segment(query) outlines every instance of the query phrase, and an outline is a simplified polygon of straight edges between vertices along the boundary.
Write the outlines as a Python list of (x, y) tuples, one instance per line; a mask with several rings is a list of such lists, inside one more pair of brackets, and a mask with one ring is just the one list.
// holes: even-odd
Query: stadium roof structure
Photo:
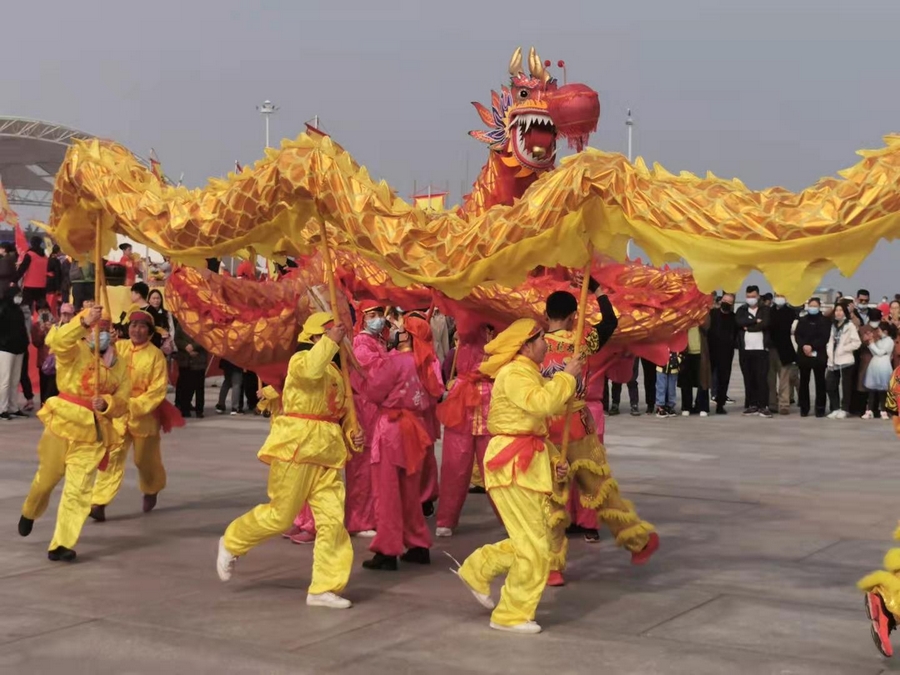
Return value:
[[(92, 139), (94, 135), (58, 124), (24, 118), (0, 116), (0, 177), (11, 205), (21, 205), (47, 207), (51, 205), (54, 180), (69, 147), (74, 141)], [(145, 160), (141, 160), (146, 165), (150, 166)]]

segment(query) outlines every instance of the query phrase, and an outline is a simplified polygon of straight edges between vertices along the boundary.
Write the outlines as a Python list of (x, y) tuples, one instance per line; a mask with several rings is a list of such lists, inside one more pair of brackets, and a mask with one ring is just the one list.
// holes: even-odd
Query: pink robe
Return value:
[(427, 426), (426, 411), (434, 405), (434, 400), (421, 383), (417, 375), (414, 357), (411, 352), (390, 352), (370, 370), (366, 384), (366, 395), (379, 409), (373, 432), (371, 455), (376, 498), (377, 534), (370, 547), (372, 551), (389, 556), (399, 556), (408, 548), (431, 548), (431, 537), (421, 507), (421, 479), (422, 463), (408, 471), (409, 456), (405, 450), (407, 439), (401, 432), (401, 422), (390, 418), (396, 414), (413, 415), (416, 424), (421, 425), (423, 444), (415, 446), (421, 451), (425, 447), (432, 430)]
[[(437, 513), (437, 527), (453, 529), (458, 526), (460, 514), (467, 496), (475, 459), (483, 473), (484, 456), (490, 437), (487, 427), (487, 420), (490, 404), (492, 381), (478, 378), (478, 370), (483, 360), (486, 337), (482, 331), (472, 335), (461, 336), (456, 364), (457, 376), (451, 392), (461, 386), (476, 387), (480, 395), (480, 403), (474, 407), (468, 407), (464, 422), (457, 427), (445, 427), (443, 444), (440, 483), (441, 498)], [(466, 381), (476, 380), (473, 384)]]
[[(439, 497), (439, 477), (434, 444), (441, 436), (441, 426), (436, 415), (437, 399), (432, 399), (432, 403), (424, 415), (424, 422), (433, 440), (432, 445), (428, 448), (422, 471), (421, 482), (421, 492), (420, 499), (421, 503), (437, 501)], [(438, 381), (443, 382), (439, 360), (435, 360), (432, 365)]]

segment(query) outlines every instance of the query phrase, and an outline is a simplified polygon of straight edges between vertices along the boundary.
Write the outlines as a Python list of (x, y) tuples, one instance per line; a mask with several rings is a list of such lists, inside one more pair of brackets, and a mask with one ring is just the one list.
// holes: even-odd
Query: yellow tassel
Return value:
[(900, 548), (893, 548), (887, 552), (884, 558), (884, 568), (890, 572), (896, 573), (900, 572)]
[[(628, 543), (640, 539), (641, 543), (636, 550), (640, 550), (646, 543), (645, 538), (656, 530), (653, 526), (645, 522), (641, 522), (620, 532), (616, 537), (616, 545), (631, 549)], [(638, 546), (633, 543), (632, 546)]]
[(609, 521), (624, 525), (629, 525), (633, 523), (641, 523), (640, 519), (637, 513), (633, 511), (626, 511), (615, 509), (599, 509), (597, 513), (598, 518), (604, 521)]
[(598, 491), (595, 495), (581, 495), (581, 502), (582, 506), (595, 510), (599, 509), (605, 504), (609, 497), (613, 492), (618, 490), (618, 485), (616, 479), (610, 478), (603, 483)]
[(611, 475), (611, 470), (608, 464), (604, 462), (600, 463), (590, 459), (579, 459), (570, 463), (570, 475), (573, 475), (582, 469), (603, 477)]

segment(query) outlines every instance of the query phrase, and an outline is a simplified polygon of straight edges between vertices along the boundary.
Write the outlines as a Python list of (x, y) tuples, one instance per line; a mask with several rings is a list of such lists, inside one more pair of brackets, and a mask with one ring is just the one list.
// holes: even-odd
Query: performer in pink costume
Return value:
[(371, 451), (374, 428), (378, 413), (378, 406), (367, 397), (366, 377), (369, 370), (386, 357), (387, 352), (383, 336), (387, 323), (385, 317), (385, 305), (375, 301), (363, 301), (360, 305), (362, 328), (354, 338), (353, 347), (355, 357), (361, 367), (360, 371), (351, 371), (351, 380), (358, 419), (366, 438), (363, 451), (353, 455), (346, 467), (346, 526), (349, 533), (362, 537), (374, 537), (376, 526), (376, 502), (373, 488)]
[(370, 547), (375, 554), (373, 558), (364, 562), (363, 567), (373, 570), (397, 570), (397, 556), (406, 562), (430, 565), (431, 538), (421, 506), (421, 473), (428, 447), (433, 443), (432, 431), (427, 425), (426, 412), (442, 394), (443, 389), (436, 357), (429, 341), (430, 327), (423, 319), (407, 315), (398, 333), (398, 347), (372, 366), (367, 378), (366, 391), (368, 398), (380, 407), (374, 429), (371, 452), (376, 491), (377, 533)]
[(450, 537), (456, 527), (467, 495), (476, 457), (483, 475), (484, 456), (490, 436), (486, 426), (493, 382), (481, 374), (479, 369), (484, 358), (484, 345), (493, 338), (493, 329), (483, 323), (473, 330), (460, 334), (455, 361), (455, 378), (447, 399), (437, 407), (437, 417), (444, 426), (444, 434), (440, 480), (441, 499), (438, 507), (436, 537)]

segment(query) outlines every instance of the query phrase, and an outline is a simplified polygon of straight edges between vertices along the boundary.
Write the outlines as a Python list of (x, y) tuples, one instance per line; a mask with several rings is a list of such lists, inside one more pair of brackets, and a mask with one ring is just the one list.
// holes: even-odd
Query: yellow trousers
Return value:
[(134, 461), (139, 473), (139, 484), (141, 492), (146, 495), (155, 495), (166, 487), (166, 472), (161, 459), (160, 436), (134, 437), (128, 432), (122, 442), (112, 449), (106, 470), (98, 473), (93, 492), (92, 504), (107, 505), (114, 499), (121, 487), (125, 471), (125, 464), (129, 448), (134, 445)]
[(52, 491), (64, 476), (65, 482), (58, 509), (55, 531), (48, 550), (53, 550), (60, 546), (73, 549), (78, 540), (82, 527), (90, 512), (91, 492), (98, 466), (104, 455), (104, 446), (99, 442), (85, 443), (66, 440), (55, 435), (45, 429), (38, 443), (39, 465), (22, 508), (22, 515), (35, 521), (46, 511)]
[[(651, 524), (641, 520), (632, 503), (621, 496), (617, 482), (612, 476), (605, 450), (596, 435), (591, 434), (581, 439), (570, 442), (567, 458), (570, 466), (569, 480), (577, 483), (581, 497), (582, 505), (595, 510), (599, 521), (607, 526), (616, 538), (616, 544), (632, 552), (640, 551), (647, 545), (650, 533), (655, 529)], [(565, 530), (568, 523), (566, 508), (568, 501), (568, 489), (553, 500), (551, 545), (552, 557), (551, 566), (553, 570), (564, 570), (567, 549)]]
[(492, 488), (489, 492), (506, 528), (509, 538), (498, 543), (484, 546), (472, 553), (465, 561), (458, 572), (470, 587), (481, 593), (490, 594), (490, 582), (501, 574), (507, 574), (499, 602), (493, 612), (491, 619), (494, 623), (506, 626), (514, 626), (534, 619), (536, 610), (545, 587), (550, 569), (549, 521), (551, 500), (547, 495), (520, 488), (514, 484), (510, 487)]
[(296, 515), (308, 503), (312, 511), (316, 526), (316, 537), (313, 552), (313, 570), (308, 593), (317, 594), (328, 592), (340, 593), (347, 585), (353, 561), (353, 552), (349, 536), (344, 524), (345, 489), (339, 470), (311, 464), (299, 464), (287, 461), (273, 460), (270, 466), (268, 485), (269, 503), (259, 505), (231, 523), (226, 530), (224, 537), (225, 548), (233, 555), (241, 556), (267, 539), (281, 534), (289, 529)]
[[(886, 554), (883, 561), (884, 569), (871, 573), (859, 581), (857, 585), (863, 591), (876, 593), (881, 596), (887, 609), (893, 616), (896, 621), (900, 622), (900, 548), (891, 548)], [(900, 525), (894, 533), (894, 538), (900, 542)]]

